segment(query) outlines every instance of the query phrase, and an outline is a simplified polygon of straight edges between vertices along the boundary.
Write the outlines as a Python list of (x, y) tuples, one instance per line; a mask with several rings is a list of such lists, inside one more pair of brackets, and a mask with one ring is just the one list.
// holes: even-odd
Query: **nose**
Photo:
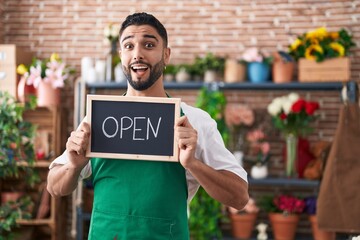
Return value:
[(133, 53), (133, 60), (138, 61), (143, 59), (143, 56), (141, 48), (138, 46), (134, 48)]

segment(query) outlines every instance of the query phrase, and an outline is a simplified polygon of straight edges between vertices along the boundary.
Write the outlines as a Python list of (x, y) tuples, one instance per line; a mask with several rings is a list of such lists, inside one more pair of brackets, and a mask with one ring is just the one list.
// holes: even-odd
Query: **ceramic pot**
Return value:
[(251, 171), (250, 173), (252, 178), (255, 179), (262, 179), (267, 177), (268, 175), (268, 167), (265, 165), (254, 165), (253, 167), (252, 165)]
[(285, 215), (281, 213), (269, 213), (269, 216), (270, 222), (272, 226), (274, 238), (276, 240), (293, 240), (295, 239), (296, 231), (299, 220), (299, 215), (294, 214), (286, 215)]
[(41, 107), (46, 107), (55, 106), (59, 105), (61, 96), (61, 89), (59, 88), (53, 88), (51, 84), (43, 81), (41, 81), (38, 87), (37, 92), (37, 105)]
[(29, 94), (30, 95), (36, 95), (36, 90), (33, 85), (27, 85), (26, 82), (26, 78), (22, 77), (19, 82), (18, 84), (17, 91), (18, 100), (23, 103), (27, 101), (28, 101)]
[(219, 80), (218, 77), (217, 72), (213, 70), (206, 70), (204, 74), (204, 82), (208, 83), (215, 82)]
[(270, 72), (270, 65), (265, 63), (255, 62), (250, 62), (252, 63), (248, 63), (247, 67), (248, 73), (248, 77), (250, 82), (255, 83), (261, 83), (266, 82), (269, 80)]
[(233, 237), (241, 239), (248, 239), (251, 237), (252, 231), (253, 231), (257, 216), (257, 213), (245, 213), (243, 214), (230, 214), (229, 216), (231, 220), (232, 232)]
[(331, 232), (319, 229), (317, 221), (317, 219), (316, 215), (311, 215), (310, 217), (309, 215), (309, 220), (311, 223), (312, 231), (313, 235), (313, 239), (316, 240), (335, 240), (336, 234), (335, 232)]
[(246, 66), (233, 59), (227, 59), (225, 63), (224, 80), (225, 82), (230, 83), (240, 82), (244, 82), (246, 77)]

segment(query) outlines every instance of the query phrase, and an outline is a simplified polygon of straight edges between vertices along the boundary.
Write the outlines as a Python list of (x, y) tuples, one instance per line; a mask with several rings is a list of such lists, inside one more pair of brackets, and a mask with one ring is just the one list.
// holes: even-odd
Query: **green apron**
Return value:
[(91, 159), (92, 173), (95, 194), (89, 235), (89, 239), (94, 240), (161, 240), (185, 240), (189, 239), (189, 234), (187, 218), (187, 187), (185, 171), (179, 162), (144, 161), (132, 160), (120, 160), (95, 158)]

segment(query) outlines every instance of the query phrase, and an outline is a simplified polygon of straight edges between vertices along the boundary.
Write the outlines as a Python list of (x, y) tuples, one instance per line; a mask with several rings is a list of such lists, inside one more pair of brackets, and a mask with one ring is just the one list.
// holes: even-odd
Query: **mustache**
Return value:
[(134, 65), (137, 64), (143, 64), (150, 68), (151, 68), (151, 65), (148, 63), (144, 62), (140, 60), (138, 61), (137, 61), (130, 63), (128, 67), (130, 68)]

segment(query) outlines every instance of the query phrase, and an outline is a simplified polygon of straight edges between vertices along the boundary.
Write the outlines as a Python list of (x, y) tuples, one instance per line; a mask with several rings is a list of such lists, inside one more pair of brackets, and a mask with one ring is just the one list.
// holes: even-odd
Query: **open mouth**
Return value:
[(149, 67), (147, 65), (143, 64), (135, 64), (131, 66), (132, 71), (134, 71), (136, 73), (143, 73), (147, 70), (148, 70)]

